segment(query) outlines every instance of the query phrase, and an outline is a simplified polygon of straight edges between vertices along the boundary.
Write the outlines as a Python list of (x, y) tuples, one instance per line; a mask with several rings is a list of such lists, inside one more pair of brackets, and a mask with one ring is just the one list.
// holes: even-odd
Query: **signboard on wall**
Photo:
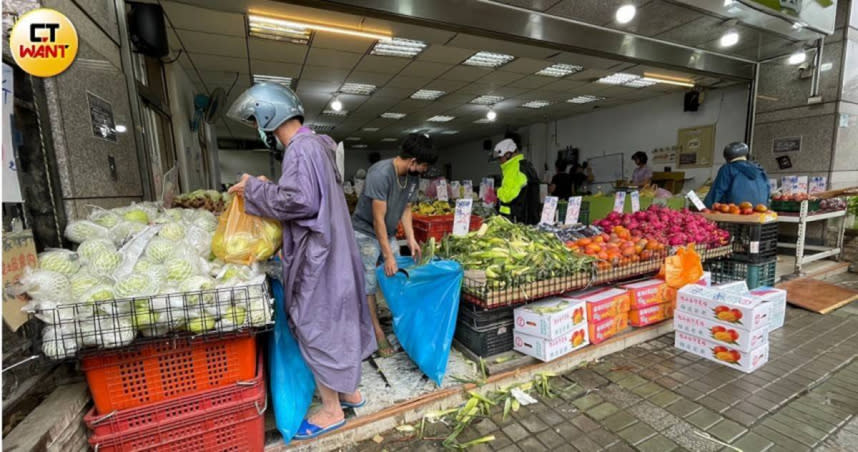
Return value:
[(715, 124), (703, 126), (682, 129), (678, 130), (678, 137), (677, 144), (679, 149), (678, 153), (679, 165), (680, 168), (690, 168), (711, 167), (713, 162), (715, 135)]
[(92, 129), (94, 136), (113, 142), (117, 142), (117, 138), (112, 106), (108, 101), (88, 91), (87, 92), (87, 98), (89, 106), (91, 119)]
[(794, 136), (792, 137), (785, 137), (777, 138), (773, 139), (772, 151), (775, 153), (794, 152), (799, 152), (801, 149), (802, 140), (802, 136)]
[(835, 19), (837, 8), (837, 0), (740, 0), (744, 3), (762, 7), (761, 9), (766, 12), (784, 17), (794, 22), (805, 24), (810, 27), (826, 33), (832, 33), (835, 28)]
[(2, 202), (19, 203), (23, 202), (18, 179), (18, 170), (16, 161), (12, 136), (12, 120), (14, 97), (13, 68), (3, 62), (2, 83), (2, 109), (3, 113), (2, 122), (2, 182)]

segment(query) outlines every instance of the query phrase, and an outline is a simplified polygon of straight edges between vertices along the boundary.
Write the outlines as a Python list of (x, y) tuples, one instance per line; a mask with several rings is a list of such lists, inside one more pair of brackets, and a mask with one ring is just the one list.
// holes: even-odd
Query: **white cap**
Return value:
[(495, 157), (499, 158), (507, 154), (512, 153), (517, 151), (517, 147), (515, 143), (512, 139), (508, 138), (497, 143), (494, 149), (494, 153)]

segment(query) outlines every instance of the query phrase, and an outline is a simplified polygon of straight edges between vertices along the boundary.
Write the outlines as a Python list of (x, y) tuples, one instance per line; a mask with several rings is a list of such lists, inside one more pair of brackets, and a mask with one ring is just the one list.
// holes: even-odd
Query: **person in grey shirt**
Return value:
[(418, 260), (421, 250), (414, 236), (411, 212), (411, 203), (416, 201), (420, 174), (424, 173), (439, 158), (428, 135), (410, 134), (403, 142), (397, 157), (380, 161), (372, 165), (367, 173), (364, 188), (360, 196), (352, 218), (355, 237), (365, 270), (365, 290), (378, 344), (379, 355), (386, 357), (392, 354), (393, 350), (382, 329), (378, 319), (375, 294), (377, 290), (376, 267), (383, 261), (385, 274), (392, 277), (398, 270), (396, 259), (398, 247), (395, 237), (398, 224), (401, 221), (411, 255)]

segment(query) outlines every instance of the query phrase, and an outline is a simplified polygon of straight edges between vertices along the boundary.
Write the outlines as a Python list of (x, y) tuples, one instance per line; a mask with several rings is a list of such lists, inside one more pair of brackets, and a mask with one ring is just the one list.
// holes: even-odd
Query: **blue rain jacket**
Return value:
[(746, 201), (754, 205), (761, 204), (768, 206), (770, 192), (767, 175), (764, 169), (756, 162), (744, 161), (739, 161), (722, 165), (712, 186), (704, 201), (705, 205), (710, 208), (715, 203), (730, 203), (739, 204)]

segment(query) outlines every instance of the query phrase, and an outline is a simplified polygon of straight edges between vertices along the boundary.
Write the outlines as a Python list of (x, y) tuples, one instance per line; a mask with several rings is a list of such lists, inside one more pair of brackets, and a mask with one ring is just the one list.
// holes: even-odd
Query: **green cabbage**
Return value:
[(178, 241), (182, 240), (185, 236), (185, 228), (180, 224), (175, 222), (171, 222), (163, 225), (160, 231), (159, 230), (158, 236), (173, 241)]
[(93, 222), (84, 220), (82, 221), (74, 221), (69, 223), (65, 231), (65, 237), (69, 240), (76, 243), (81, 243), (86, 240), (91, 239), (108, 237), (109, 233), (108, 229)]
[(123, 215), (123, 219), (132, 222), (140, 223), (145, 225), (149, 223), (149, 216), (145, 210), (138, 208), (132, 207), (125, 211)]
[(176, 243), (160, 237), (155, 237), (150, 242), (146, 249), (145, 254), (147, 258), (156, 263), (162, 263), (176, 254)]
[(105, 284), (98, 284), (90, 289), (83, 297), (82, 301), (87, 302), (94, 302), (109, 301), (115, 299), (115, 294), (112, 286)]
[(97, 239), (90, 239), (83, 242), (78, 246), (77, 252), (80, 257), (87, 261), (91, 260), (95, 256), (101, 253), (116, 251), (116, 248), (114, 244), (111, 240), (103, 238), (99, 238)]
[(77, 273), (80, 268), (80, 262), (76, 253), (68, 250), (53, 250), (43, 252), (38, 255), (39, 264), (40, 268), (69, 276)]
[(106, 252), (98, 253), (87, 263), (94, 273), (101, 275), (110, 275), (119, 267), (122, 262), (122, 256), (120, 253), (113, 251), (108, 251)]
[(24, 274), (19, 281), (20, 287), (31, 299), (39, 301), (50, 301), (57, 302), (66, 299), (71, 291), (71, 286), (68, 278), (63, 274), (49, 270), (39, 269), (32, 270), (27, 268)]
[(205, 332), (214, 328), (216, 322), (215, 318), (211, 316), (204, 312), (201, 316), (190, 320), (187, 324), (187, 328), (191, 333), (199, 334)]
[(111, 228), (118, 224), (121, 220), (120, 216), (115, 212), (111, 210), (98, 209), (90, 214), (89, 219), (97, 224), (107, 228)]
[(246, 318), (246, 309), (242, 307), (238, 306), (231, 306), (223, 315), (222, 319), (232, 324), (239, 326), (244, 325)]
[(133, 273), (122, 278), (117, 282), (114, 288), (114, 292), (117, 298), (127, 298), (154, 295), (157, 291), (157, 286), (154, 282), (153, 278), (147, 274)]
[(125, 220), (121, 221), (109, 231), (109, 237), (118, 247), (124, 243), (129, 239), (142, 231), (147, 227), (145, 224)]
[(72, 276), (69, 279), (71, 287), (71, 292), (74, 300), (80, 300), (89, 290), (98, 285), (104, 283), (103, 278), (93, 275), (86, 271), (82, 271)]
[(49, 359), (58, 360), (73, 357), (79, 349), (79, 345), (74, 335), (66, 334), (63, 328), (57, 326), (45, 327), (42, 334), (42, 351)]
[(194, 272), (194, 267), (187, 259), (181, 258), (175, 258), (166, 262), (165, 266), (166, 266), (167, 273), (166, 277), (168, 282), (177, 282), (187, 280)]

